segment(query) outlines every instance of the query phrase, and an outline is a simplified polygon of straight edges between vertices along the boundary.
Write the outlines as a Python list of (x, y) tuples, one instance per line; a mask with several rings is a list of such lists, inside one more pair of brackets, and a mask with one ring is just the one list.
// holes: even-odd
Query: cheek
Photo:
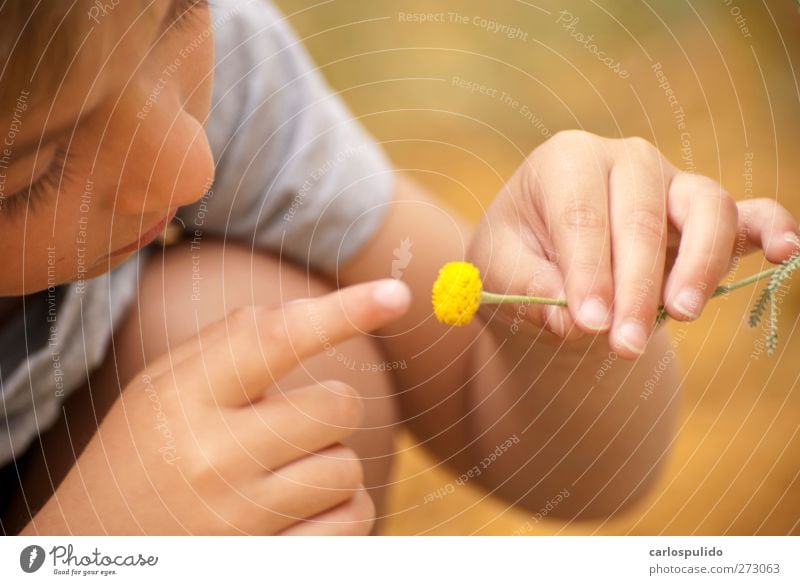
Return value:
[(196, 59), (194, 53), (192, 62), (187, 68), (188, 74), (183, 81), (184, 88), (184, 94), (187, 98), (185, 105), (186, 111), (198, 120), (205, 124), (211, 107), (214, 58), (213, 43), (209, 41), (205, 45), (204, 49), (197, 52)]
[(208, 30), (213, 30), (209, 10), (205, 9), (202, 13), (194, 14), (191, 18), (191, 26), (186, 28), (181, 35), (172, 39), (164, 57), (167, 63), (173, 61), (175, 53), (180, 55), (188, 47), (193, 47), (188, 57), (182, 59), (179, 74), (176, 78), (180, 85), (178, 92), (184, 108), (189, 114), (204, 124), (207, 118), (211, 106), (213, 74), (215, 62), (213, 33), (208, 36)]
[(3, 274), (0, 280), (0, 296), (18, 296), (32, 293), (72, 281), (76, 273), (77, 258), (73, 235), (70, 229), (53, 228), (52, 222), (45, 218), (45, 213), (39, 212), (26, 220), (21, 218), (12, 226), (8, 226), (2, 240), (3, 254)]

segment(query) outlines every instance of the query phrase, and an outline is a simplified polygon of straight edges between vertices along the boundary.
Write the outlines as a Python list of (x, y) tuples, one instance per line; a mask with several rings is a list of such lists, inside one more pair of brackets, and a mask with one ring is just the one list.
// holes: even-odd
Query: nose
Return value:
[(139, 124), (132, 143), (124, 176), (126, 184), (120, 185), (120, 196), (117, 200), (117, 208), (120, 213), (133, 214), (139, 216), (147, 214), (162, 215), (169, 209), (191, 204), (201, 198), (210, 187), (214, 177), (214, 165), (213, 156), (202, 123), (190, 114), (177, 102), (170, 104), (166, 103), (169, 98), (163, 95), (165, 102), (156, 104), (143, 117), (137, 112)]

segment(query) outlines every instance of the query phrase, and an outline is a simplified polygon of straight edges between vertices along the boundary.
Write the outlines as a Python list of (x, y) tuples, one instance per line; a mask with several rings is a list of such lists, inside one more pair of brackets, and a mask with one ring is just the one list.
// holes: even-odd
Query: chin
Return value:
[[(133, 251), (116, 255), (111, 257), (101, 259), (95, 262), (91, 267), (87, 269), (83, 276), (84, 279), (94, 278), (112, 270), (140, 252), (140, 248)], [(74, 280), (78, 280), (77, 274)]]

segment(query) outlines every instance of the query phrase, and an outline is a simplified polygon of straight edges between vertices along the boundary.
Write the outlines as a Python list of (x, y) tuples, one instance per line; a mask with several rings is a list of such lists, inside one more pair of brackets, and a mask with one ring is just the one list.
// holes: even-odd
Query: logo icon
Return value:
[(391, 275), (392, 278), (398, 279), (402, 278), (403, 270), (408, 267), (413, 255), (411, 252), (411, 248), (413, 244), (409, 238), (406, 238), (401, 241), (399, 246), (393, 250), (393, 255)]
[(45, 552), (43, 548), (37, 545), (30, 545), (23, 549), (20, 555), (20, 565), (22, 570), (27, 573), (32, 573), (41, 568), (45, 560)]

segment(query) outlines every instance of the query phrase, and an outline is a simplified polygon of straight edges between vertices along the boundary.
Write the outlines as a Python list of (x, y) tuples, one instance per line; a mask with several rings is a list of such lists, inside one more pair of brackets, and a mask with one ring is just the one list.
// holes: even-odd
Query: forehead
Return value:
[(16, 31), (17, 40), (5, 56), (10, 64), (0, 75), (3, 111), (17, 109), (21, 95), (27, 104), (18, 139), (22, 142), (48, 134), (52, 129), (67, 127), (82, 115), (96, 107), (113, 93), (114, 89), (124, 86), (151, 49), (160, 29), (160, 25), (172, 2), (168, 0), (128, 0), (105, 3), (106, 8), (100, 11), (100, 3), (83, 0), (73, 3), (46, 0), (28, 11), (27, 24)]

